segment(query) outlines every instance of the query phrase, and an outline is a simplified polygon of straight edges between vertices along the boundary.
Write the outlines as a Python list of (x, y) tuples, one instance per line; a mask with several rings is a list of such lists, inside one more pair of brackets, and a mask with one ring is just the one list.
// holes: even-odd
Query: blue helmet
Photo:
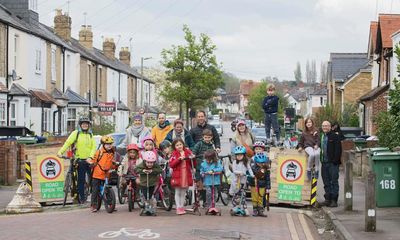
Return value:
[(243, 146), (238, 146), (234, 148), (234, 154), (246, 154), (246, 148)]
[(257, 163), (266, 163), (268, 160), (267, 156), (265, 154), (261, 153), (257, 153), (254, 157), (254, 161)]

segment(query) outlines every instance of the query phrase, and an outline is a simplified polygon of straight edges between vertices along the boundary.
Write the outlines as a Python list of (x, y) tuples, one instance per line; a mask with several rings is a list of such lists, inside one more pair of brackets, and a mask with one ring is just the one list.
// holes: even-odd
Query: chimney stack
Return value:
[(130, 60), (131, 54), (128, 47), (122, 47), (119, 53), (119, 60), (125, 64), (129, 66), (130, 66)]
[(82, 25), (81, 29), (79, 33), (79, 40), (80, 44), (81, 44), (87, 48), (90, 49), (94, 48), (93, 47), (93, 34), (91, 25)]
[(54, 18), (54, 29), (55, 33), (63, 39), (63, 40), (70, 41), (71, 37), (71, 23), (72, 25), (71, 17), (66, 13), (63, 14), (61, 9), (56, 9), (56, 15)]
[(104, 42), (103, 43), (103, 51), (104, 55), (111, 59), (115, 59), (115, 53), (116, 47), (113, 38), (105, 38)]

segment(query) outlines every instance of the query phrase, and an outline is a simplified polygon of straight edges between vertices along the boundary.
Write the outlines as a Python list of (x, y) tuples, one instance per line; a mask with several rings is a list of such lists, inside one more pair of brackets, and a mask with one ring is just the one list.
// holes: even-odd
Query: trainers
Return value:
[(177, 210), (177, 214), (180, 215), (184, 215), (186, 212), (184, 208), (178, 208)]
[(257, 217), (259, 213), (258, 212), (258, 208), (257, 207), (253, 207), (253, 212), (252, 216), (256, 217), (256, 215)]
[(330, 207), (334, 208), (339, 206), (338, 205), (336, 201), (330, 201), (332, 202), (328, 205), (326, 206)]
[(96, 207), (92, 206), (91, 208), (91, 212), (93, 212), (93, 213), (98, 211)]
[(264, 214), (264, 209), (260, 208), (258, 211), (258, 216), (265, 217), (266, 217), (268, 216)]

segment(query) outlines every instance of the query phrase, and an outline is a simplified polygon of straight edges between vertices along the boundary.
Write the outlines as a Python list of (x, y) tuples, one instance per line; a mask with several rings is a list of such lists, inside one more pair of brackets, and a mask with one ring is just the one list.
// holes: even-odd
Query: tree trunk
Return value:
[(182, 104), (184, 103), (180, 102), (179, 105), (179, 119), (182, 119), (182, 114), (183, 116), (182, 109)]
[(189, 129), (190, 124), (190, 120), (189, 109), (191, 106), (191, 104), (187, 102), (186, 105), (186, 128)]

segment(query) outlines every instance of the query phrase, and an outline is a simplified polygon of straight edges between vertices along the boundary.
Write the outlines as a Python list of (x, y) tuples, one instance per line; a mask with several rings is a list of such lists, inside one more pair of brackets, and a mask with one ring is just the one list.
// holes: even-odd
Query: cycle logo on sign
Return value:
[(43, 159), (40, 165), (40, 173), (43, 178), (47, 180), (52, 180), (56, 179), (60, 176), (62, 168), (59, 160), (51, 157), (50, 157)]
[(302, 176), (303, 172), (303, 168), (299, 161), (298, 161), (294, 159), (287, 159), (281, 164), (280, 169), (280, 174), (283, 180), (287, 181), (288, 182), (295, 182), (299, 180)]

